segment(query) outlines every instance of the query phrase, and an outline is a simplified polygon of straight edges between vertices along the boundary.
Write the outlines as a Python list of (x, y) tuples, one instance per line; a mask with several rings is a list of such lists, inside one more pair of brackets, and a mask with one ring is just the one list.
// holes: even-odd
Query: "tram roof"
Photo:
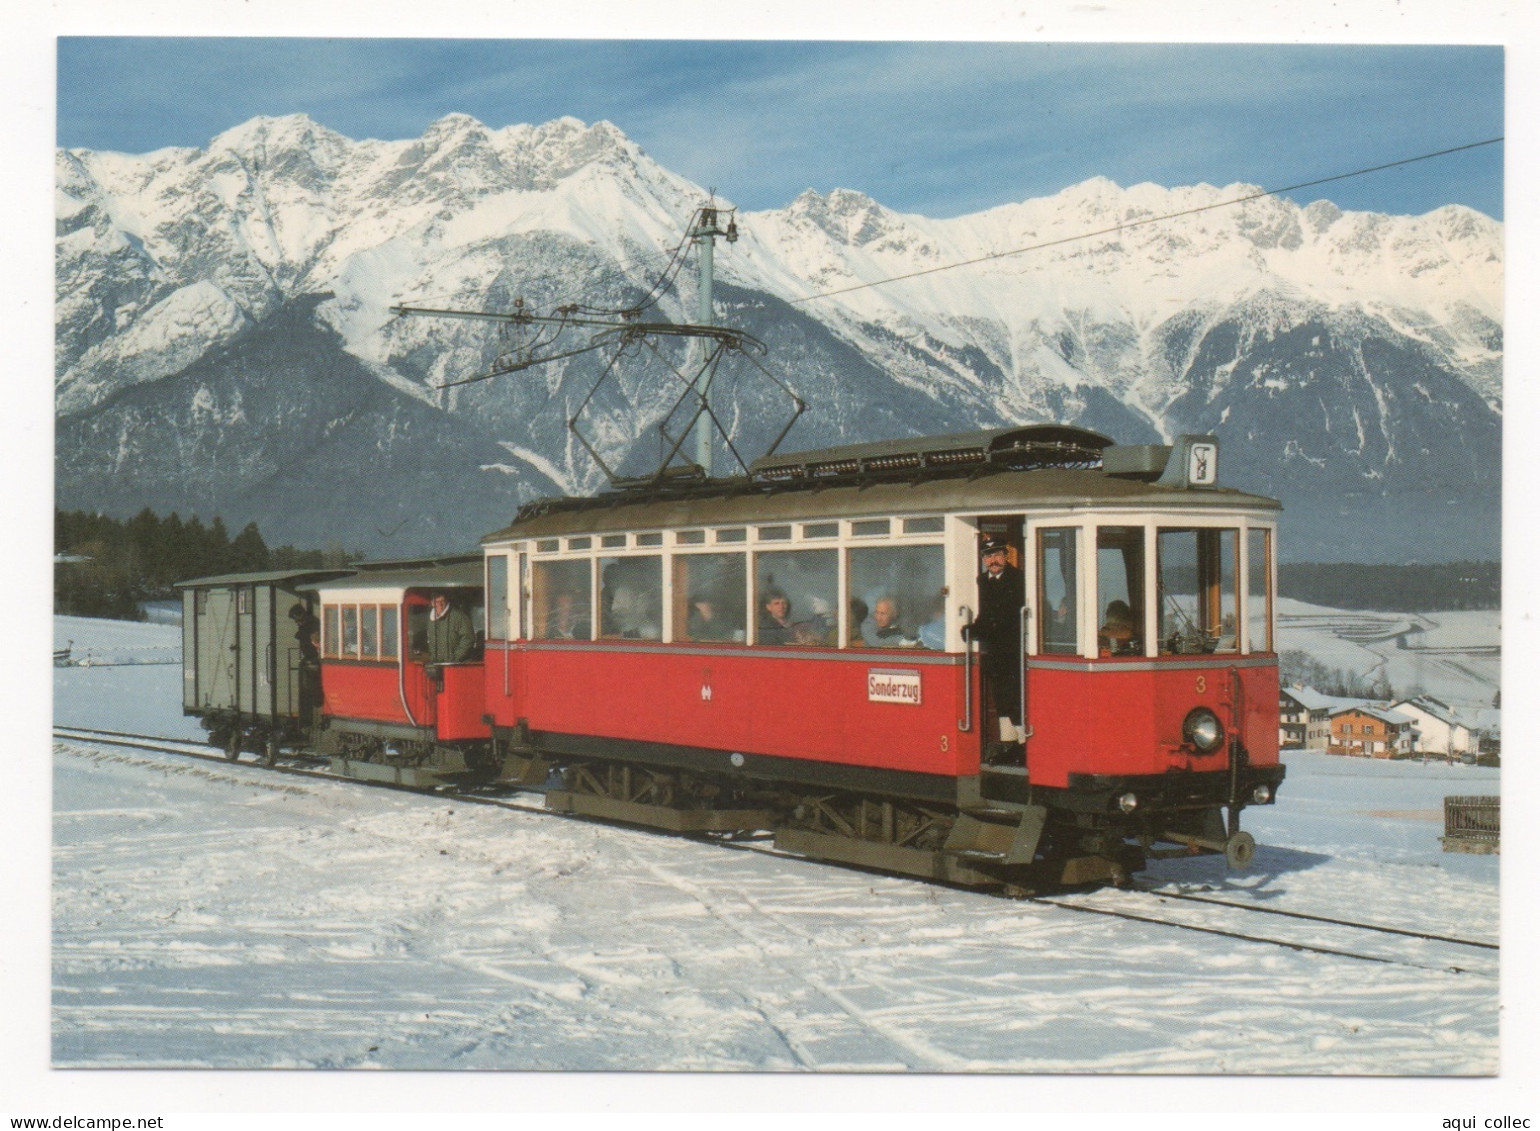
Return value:
[(1151, 509), (1197, 512), (1215, 510), (1282, 510), (1277, 500), (1227, 488), (1191, 489), (1108, 475), (1098, 469), (1045, 468), (1031, 471), (995, 471), (972, 477), (928, 478), (899, 481), (775, 484), (743, 478), (725, 480), (684, 493), (665, 496), (612, 492), (588, 498), (543, 500), (526, 506), (512, 525), (483, 537), (484, 543), (517, 538), (612, 530), (667, 528), (844, 517), (947, 512), (1004, 513), (1019, 509), (1102, 508), (1125, 505)]

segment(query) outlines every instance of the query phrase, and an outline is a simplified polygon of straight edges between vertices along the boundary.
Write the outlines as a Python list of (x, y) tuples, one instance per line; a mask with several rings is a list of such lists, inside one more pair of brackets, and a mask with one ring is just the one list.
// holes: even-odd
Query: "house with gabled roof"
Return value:
[(1431, 695), (1423, 694), (1393, 704), (1391, 710), (1414, 719), (1420, 735), (1417, 749), (1423, 752), (1440, 754), (1450, 758), (1463, 756), (1476, 751), (1479, 739), (1477, 729), (1454, 708)]
[(1388, 758), (1409, 756), (1415, 747), (1417, 735), (1415, 722), (1410, 716), (1366, 702), (1335, 707), (1330, 713), (1331, 737), (1330, 753)]
[(1280, 688), (1279, 700), (1280, 746), (1284, 748), (1326, 750), (1331, 742), (1330, 711), (1339, 702), (1308, 687), (1293, 685)]

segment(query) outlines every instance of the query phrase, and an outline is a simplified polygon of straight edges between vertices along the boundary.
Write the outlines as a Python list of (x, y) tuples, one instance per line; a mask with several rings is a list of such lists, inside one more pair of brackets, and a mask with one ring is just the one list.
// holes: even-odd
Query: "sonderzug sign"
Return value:
[(869, 669), (867, 684), (869, 701), (919, 705), (921, 701), (921, 681), (920, 672), (916, 670), (882, 669)]

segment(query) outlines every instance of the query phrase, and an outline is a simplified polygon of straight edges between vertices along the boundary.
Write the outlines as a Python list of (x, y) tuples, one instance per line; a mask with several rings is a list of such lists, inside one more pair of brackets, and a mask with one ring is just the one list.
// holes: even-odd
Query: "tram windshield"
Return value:
[(1177, 529), (1161, 528), (1157, 537), (1160, 653), (1179, 654), (1238, 651), (1238, 529)]
[(1248, 561), (1247, 582), (1248, 649), (1253, 652), (1270, 652), (1274, 650), (1272, 634), (1271, 591), (1271, 531), (1252, 528), (1247, 535)]

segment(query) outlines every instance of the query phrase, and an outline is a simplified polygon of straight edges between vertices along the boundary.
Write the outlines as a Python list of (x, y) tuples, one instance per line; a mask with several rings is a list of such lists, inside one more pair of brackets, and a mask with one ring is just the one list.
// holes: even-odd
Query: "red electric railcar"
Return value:
[[(489, 758), (503, 780), (546, 785), (549, 808), (687, 831), (773, 830), (778, 846), (806, 855), (977, 885), (1120, 879), (1156, 852), (1223, 851), (1237, 864), (1251, 855), (1238, 818), (1245, 806), (1270, 803), (1285, 772), (1278, 759), (1273, 612), (1277, 502), (1217, 486), (1218, 442), (1186, 436), (1173, 446), (1120, 447), (1084, 429), (1038, 426), (809, 452), (757, 461), (748, 477), (681, 484), (662, 480), (593, 498), (548, 500), (526, 506), (511, 526), (484, 538), (487, 636), (479, 707), (489, 727)], [(966, 630), (979, 610), (979, 550), (984, 539), (1005, 544), (1026, 593), (1008, 693), (990, 668), (1008, 658), (981, 652)], [(1020, 697), (1023, 713), (991, 700)]]

